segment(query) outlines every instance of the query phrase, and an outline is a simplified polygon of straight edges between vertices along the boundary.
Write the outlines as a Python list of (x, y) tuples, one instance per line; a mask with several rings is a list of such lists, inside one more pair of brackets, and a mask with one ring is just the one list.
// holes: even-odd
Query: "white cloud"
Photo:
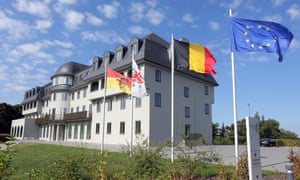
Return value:
[(101, 19), (95, 16), (90, 13), (86, 13), (87, 18), (87, 22), (90, 24), (97, 26), (100, 26), (104, 24), (104, 21)]
[(50, 14), (51, 16), (51, 11), (49, 7), (48, 6), (48, 1), (44, 1), (30, 0), (17, 0), (15, 4), (12, 5), (18, 10), (18, 11), (28, 13), (32, 15), (38, 16), (44, 18), (49, 18)]
[(157, 1), (155, 0), (147, 0), (146, 3), (146, 4), (152, 8), (155, 8), (157, 5)]
[(3, 64), (0, 64), (0, 80), (7, 80), (8, 79), (8, 75), (7, 70), (9, 69), (7, 65)]
[(141, 34), (146, 34), (147, 30), (144, 28), (140, 26), (131, 26), (128, 28), (129, 32), (131, 32), (132, 34), (143, 35)]
[(64, 49), (59, 49), (58, 51), (57, 49), (57, 54), (56, 52), (57, 56), (64, 57), (69, 57), (73, 55), (73, 51)]
[(7, 16), (6, 15), (4, 12), (0, 11), (0, 31), (3, 31), (4, 33), (5, 34), (1, 34), (0, 37), (5, 38), (15, 39), (15, 40), (27, 38), (31, 37), (31, 32), (32, 28), (27, 24), (24, 22), (23, 21), (14, 19)]
[(48, 30), (52, 25), (54, 23), (50, 20), (36, 20), (36, 24), (35, 28), (42, 32), (47, 32), (47, 28)]
[(273, 14), (272, 16), (268, 16), (264, 17), (264, 20), (268, 21), (272, 21), (277, 22), (279, 23), (283, 21), (283, 19), (281, 15), (279, 14)]
[(276, 7), (281, 5), (287, 0), (274, 0), (270, 2), (273, 2), (273, 7)]
[(100, 41), (104, 43), (111, 44), (115, 44), (117, 43), (124, 44), (129, 41), (127, 39), (120, 36), (119, 33), (118, 33), (114, 31), (98, 31), (92, 32), (84, 31), (80, 33), (83, 40), (98, 41)]
[(213, 30), (215, 31), (219, 30), (220, 26), (219, 23), (218, 23), (214, 21), (210, 21), (209, 23), (209, 27)]
[(139, 2), (135, 2), (135, 3), (132, 2), (129, 8), (129, 11), (131, 15), (130, 16), (133, 21), (141, 21), (144, 17), (144, 12), (146, 7), (143, 3)]
[(58, 0), (58, 2), (62, 4), (73, 5), (77, 4), (77, 0)]
[(163, 13), (161, 13), (163, 12), (155, 9), (150, 9), (146, 15), (146, 18), (147, 16), (149, 22), (154, 25), (157, 25), (161, 23), (165, 17)]
[(110, 4), (98, 5), (97, 8), (97, 10), (107, 18), (109, 19), (113, 19), (117, 17), (118, 13), (118, 8), (120, 7), (120, 3), (119, 3), (115, 1), (114, 1)]
[(291, 20), (293, 20), (300, 19), (300, 8), (296, 5), (291, 6), (289, 9), (288, 8), (286, 12), (290, 15)]
[(71, 30), (77, 29), (80, 26), (84, 19), (84, 15), (82, 13), (72, 10), (67, 10), (64, 14), (64, 19), (65, 19), (64, 23), (65, 27)]
[(194, 19), (193, 16), (189, 13), (185, 14), (184, 14), (182, 18), (184, 22), (191, 23), (195, 20)]

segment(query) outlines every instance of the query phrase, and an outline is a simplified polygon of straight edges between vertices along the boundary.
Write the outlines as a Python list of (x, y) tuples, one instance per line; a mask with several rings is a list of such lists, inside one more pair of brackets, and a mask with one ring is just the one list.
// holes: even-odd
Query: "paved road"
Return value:
[[(291, 148), (292, 147), (260, 147), (261, 155), (261, 161), (262, 169), (275, 171), (282, 172), (286, 172), (285, 165), (289, 165), (288, 159), (287, 157)], [(212, 149), (216, 152), (226, 165), (235, 165), (235, 153), (233, 145), (216, 145), (212, 146), (200, 146), (196, 147), (203, 150)], [(42, 143), (53, 144), (68, 146), (83, 147), (85, 148), (98, 149), (100, 150), (100, 144), (91, 143), (75, 142), (50, 142), (34, 140), (26, 140), (22, 141), (16, 141), (17, 143), (28, 142)], [(129, 148), (127, 146), (109, 145), (105, 145), (105, 150), (115, 152), (119, 152), (124, 151)], [(246, 147), (244, 146), (239, 146), (239, 151), (241, 155), (244, 151), (245, 153)], [(165, 156), (170, 157), (170, 149), (166, 147), (165, 152)], [(296, 147), (293, 151), (300, 152), (300, 147)], [(175, 149), (175, 154), (179, 153), (181, 152)]]

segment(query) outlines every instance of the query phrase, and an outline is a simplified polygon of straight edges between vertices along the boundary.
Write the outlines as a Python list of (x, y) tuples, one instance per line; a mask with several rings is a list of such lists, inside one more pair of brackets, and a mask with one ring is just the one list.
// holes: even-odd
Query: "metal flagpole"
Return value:
[[(231, 51), (231, 55), (232, 73), (232, 78), (233, 100), (233, 104), (234, 122), (234, 133), (235, 149), (236, 167), (237, 170), (238, 166), (238, 160), (239, 156), (238, 143), (238, 135), (237, 118), (237, 110), (236, 93), (236, 88), (235, 75), (235, 71), (234, 54), (232, 50)], [(230, 9), (229, 9), (229, 15), (231, 18), (232, 14), (232, 10)]]
[(106, 99), (107, 83), (107, 65), (108, 61), (107, 63), (105, 58), (104, 63), (104, 69), (105, 67), (104, 74), (105, 74), (104, 77), (104, 83), (105, 85), (104, 90), (103, 105), (103, 111), (102, 124), (101, 122), (102, 126), (102, 134), (101, 149), (101, 153), (103, 153), (104, 149), (104, 136), (105, 132), (104, 134), (105, 128), (105, 119), (106, 107), (105, 109), (106, 105), (105, 107)]
[[(131, 86), (131, 106), (130, 121), (130, 157), (132, 157), (132, 153), (133, 139), (133, 100), (134, 96), (133, 98), (132, 83)], [(135, 51), (133, 48), (132, 53), (132, 57), (131, 68), (132, 70), (132, 65), (134, 58)]]
[(172, 32), (171, 39), (171, 71), (171, 161), (173, 164), (174, 160), (174, 39), (173, 34)]

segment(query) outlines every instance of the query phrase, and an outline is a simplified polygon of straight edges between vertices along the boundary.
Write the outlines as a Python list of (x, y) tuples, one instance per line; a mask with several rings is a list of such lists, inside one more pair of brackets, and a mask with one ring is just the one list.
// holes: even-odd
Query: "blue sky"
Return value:
[(102, 56), (106, 50), (114, 51), (118, 44), (128, 45), (129, 41), (132, 37), (142, 37), (152, 32), (157, 34), (169, 42), (173, 32), (176, 39), (186, 37), (192, 42), (206, 45), (218, 60), (215, 68), (218, 73), (215, 77), (219, 84), (215, 91), (215, 103), (212, 110), (214, 122), (229, 124), (233, 123), (233, 112), (230, 49), (230, 35), (228, 12), (231, 7), (235, 17), (261, 20), (275, 21), (282, 24), (289, 28), (294, 35), (294, 39), (284, 57), (283, 62), (279, 63), (276, 54), (260, 52), (246, 53), (235, 53), (237, 101), (238, 119), (242, 119), (249, 114), (249, 108), (252, 116), (256, 111), (267, 118), (273, 118), (280, 122), (281, 127), (300, 134), (300, 85), (299, 81), (300, 73), (299, 69), (300, 46), (299, 42), (300, 2), (292, 0), (234, 0), (220, 1), (216, 0), (196, 1), (191, 0), (185, 1), (160, 1), (156, 0), (140, 1), (117, 0), (113, 1), (103, 0), (99, 1), (77, 0), (16, 0), (12, 1), (0, 1), (0, 102), (5, 102), (11, 104), (21, 103), (25, 91), (36, 86), (40, 86), (50, 82), (50, 78), (59, 66), (69, 61), (74, 61), (90, 65), (94, 56)]

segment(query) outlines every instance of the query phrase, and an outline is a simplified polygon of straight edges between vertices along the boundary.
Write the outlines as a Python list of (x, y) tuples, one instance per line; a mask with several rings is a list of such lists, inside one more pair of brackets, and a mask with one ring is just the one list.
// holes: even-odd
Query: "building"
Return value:
[[(114, 52), (106, 51), (102, 57), (94, 57), (92, 65), (86, 65), (75, 62), (69, 62), (59, 67), (48, 84), (27, 90), (22, 103), (24, 119), (15, 120), (12, 124), (11, 133), (20, 139), (30, 138), (48, 141), (74, 141), (100, 143), (102, 138), (102, 119), (105, 111), (104, 144), (128, 144), (130, 140), (131, 100), (130, 96), (120, 91), (108, 89), (104, 107), (104, 85), (105, 73), (104, 62), (107, 62), (109, 67), (131, 77), (131, 65), (132, 53), (144, 77), (148, 95), (142, 98), (133, 98), (133, 125), (132, 129), (134, 134), (133, 145), (140, 140), (147, 139), (149, 143), (161, 142), (171, 138), (171, 56), (170, 43), (153, 33), (141, 38), (132, 38), (127, 46), (118, 45)], [(174, 82), (174, 142), (182, 142), (183, 136), (196, 137), (204, 136), (207, 144), (212, 144), (212, 106), (214, 102), (214, 88), (218, 85), (214, 78), (210, 75), (197, 73), (187, 70), (175, 69)]]

